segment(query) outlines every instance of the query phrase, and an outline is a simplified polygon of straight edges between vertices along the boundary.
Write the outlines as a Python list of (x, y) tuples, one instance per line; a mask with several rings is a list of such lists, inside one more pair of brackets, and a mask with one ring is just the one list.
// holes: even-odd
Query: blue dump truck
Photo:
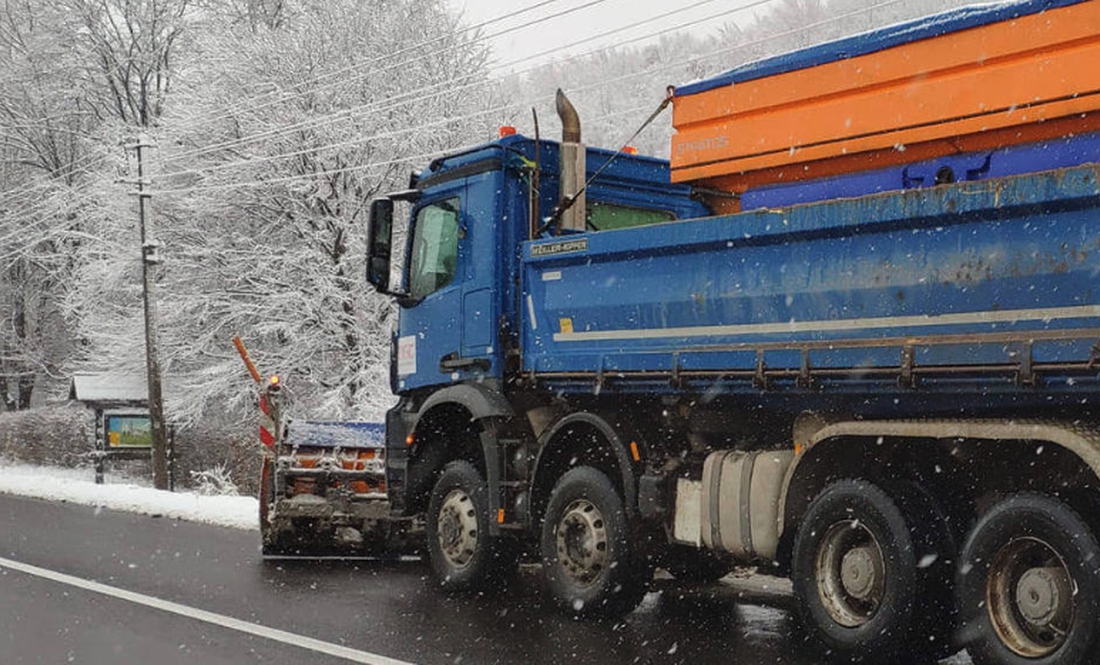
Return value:
[[(633, 610), (659, 567), (688, 582), (716, 581), (738, 563), (791, 577), (800, 621), (824, 657), (881, 664), (899, 658), (937, 658), (965, 646), (977, 664), (1100, 662), (1100, 133), (1099, 2), (1025, 1), (967, 9), (754, 64), (672, 93), (677, 133), (670, 162), (583, 145), (577, 112), (560, 95), (561, 142), (515, 135), (434, 160), (402, 190), (371, 203), (368, 281), (400, 306), (399, 329), (393, 340), (392, 389), (399, 402), (387, 415), (383, 444), (348, 446), (321, 471), (283, 458), (273, 504), (297, 499), (299, 536), (319, 527), (352, 545), (396, 535), (423, 549), (441, 586), (458, 591), (497, 585), (521, 560), (540, 564), (548, 596), (570, 614), (607, 615)], [(858, 110), (895, 109), (894, 120), (873, 130), (859, 129), (863, 116), (840, 117), (827, 136), (800, 139), (850, 97)], [(1000, 107), (943, 92), (965, 74), (967, 91), (988, 85)], [(1088, 72), (1094, 82), (1072, 80), (1073, 95), (1055, 90), (1063, 72)], [(800, 124), (767, 124), (801, 103), (809, 115)], [(930, 62), (905, 50), (930, 49), (960, 60)], [(1019, 100), (1004, 99), (1006, 80)], [(895, 108), (900, 94), (914, 107)]]

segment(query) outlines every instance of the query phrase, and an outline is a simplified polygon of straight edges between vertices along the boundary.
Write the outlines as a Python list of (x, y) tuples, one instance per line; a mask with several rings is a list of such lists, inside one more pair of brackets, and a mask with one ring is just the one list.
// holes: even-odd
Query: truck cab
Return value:
[[(502, 381), (509, 372), (508, 358), (518, 356), (519, 318), (525, 315), (517, 276), (522, 244), (530, 239), (558, 236), (563, 240), (589, 233), (705, 216), (709, 210), (690, 197), (691, 187), (669, 184), (668, 163), (657, 159), (588, 148), (589, 178), (606, 166), (586, 189), (585, 229), (565, 233), (548, 223), (559, 200), (559, 143), (511, 135), (488, 144), (435, 160), (426, 171), (413, 177), (410, 190), (394, 193), (373, 202), (370, 281), (383, 291), (396, 295), (401, 309), (396, 341), (392, 392), (403, 397), (420, 390), (470, 382)], [(399, 267), (391, 264), (391, 250), (400, 228), (406, 238)], [(407, 220), (393, 220), (395, 200), (412, 204)]]

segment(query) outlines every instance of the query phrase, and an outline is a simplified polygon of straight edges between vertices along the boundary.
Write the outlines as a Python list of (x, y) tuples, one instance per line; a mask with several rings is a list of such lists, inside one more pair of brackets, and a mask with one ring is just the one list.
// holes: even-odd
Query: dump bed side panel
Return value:
[(811, 377), (816, 388), (857, 386), (863, 391), (869, 381), (896, 388), (905, 378), (927, 390), (1013, 390), (1031, 383), (1035, 371), (1063, 378), (1043, 383), (1042, 390), (1095, 390), (1094, 347), (1100, 336), (1100, 171), (1088, 166), (1024, 176), (610, 232), (586, 234), (525, 244), (523, 272), (526, 317), (523, 333), (524, 369), (567, 390), (589, 391), (608, 382), (623, 390), (730, 390), (757, 391), (770, 381), (800, 383)]

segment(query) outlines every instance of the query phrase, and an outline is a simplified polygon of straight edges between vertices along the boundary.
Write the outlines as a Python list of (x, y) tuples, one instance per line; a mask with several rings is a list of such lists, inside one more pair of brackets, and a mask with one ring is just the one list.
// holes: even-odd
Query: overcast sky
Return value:
[[(674, 28), (705, 34), (713, 32), (725, 22), (745, 22), (752, 17), (753, 6), (761, 4), (759, 0), (446, 0), (464, 15), (467, 25), (477, 25), (501, 17), (508, 17), (484, 27), (481, 32), (486, 36), (499, 35), (490, 39), (496, 66), (504, 70), (520, 70), (551, 59), (587, 53), (608, 45), (646, 37)], [(533, 60), (518, 61), (547, 51), (556, 51)], [(603, 34), (619, 29), (623, 30), (607, 35)]]

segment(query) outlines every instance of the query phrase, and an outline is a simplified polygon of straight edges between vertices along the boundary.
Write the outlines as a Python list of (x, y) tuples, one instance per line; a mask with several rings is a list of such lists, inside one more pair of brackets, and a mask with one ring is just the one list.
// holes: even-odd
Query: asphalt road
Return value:
[[(815, 665), (823, 660), (806, 648), (782, 598), (758, 586), (696, 590), (665, 589), (648, 595), (638, 610), (616, 622), (577, 621), (564, 617), (543, 601), (536, 575), (522, 574), (499, 592), (472, 597), (450, 597), (437, 590), (422, 563), (261, 561), (256, 533), (0, 495), (0, 663), (82, 663), (100, 665), (199, 663), (374, 663), (378, 665), (458, 665), (488, 663), (694, 663)], [(957, 657), (951, 665), (969, 662)]]

